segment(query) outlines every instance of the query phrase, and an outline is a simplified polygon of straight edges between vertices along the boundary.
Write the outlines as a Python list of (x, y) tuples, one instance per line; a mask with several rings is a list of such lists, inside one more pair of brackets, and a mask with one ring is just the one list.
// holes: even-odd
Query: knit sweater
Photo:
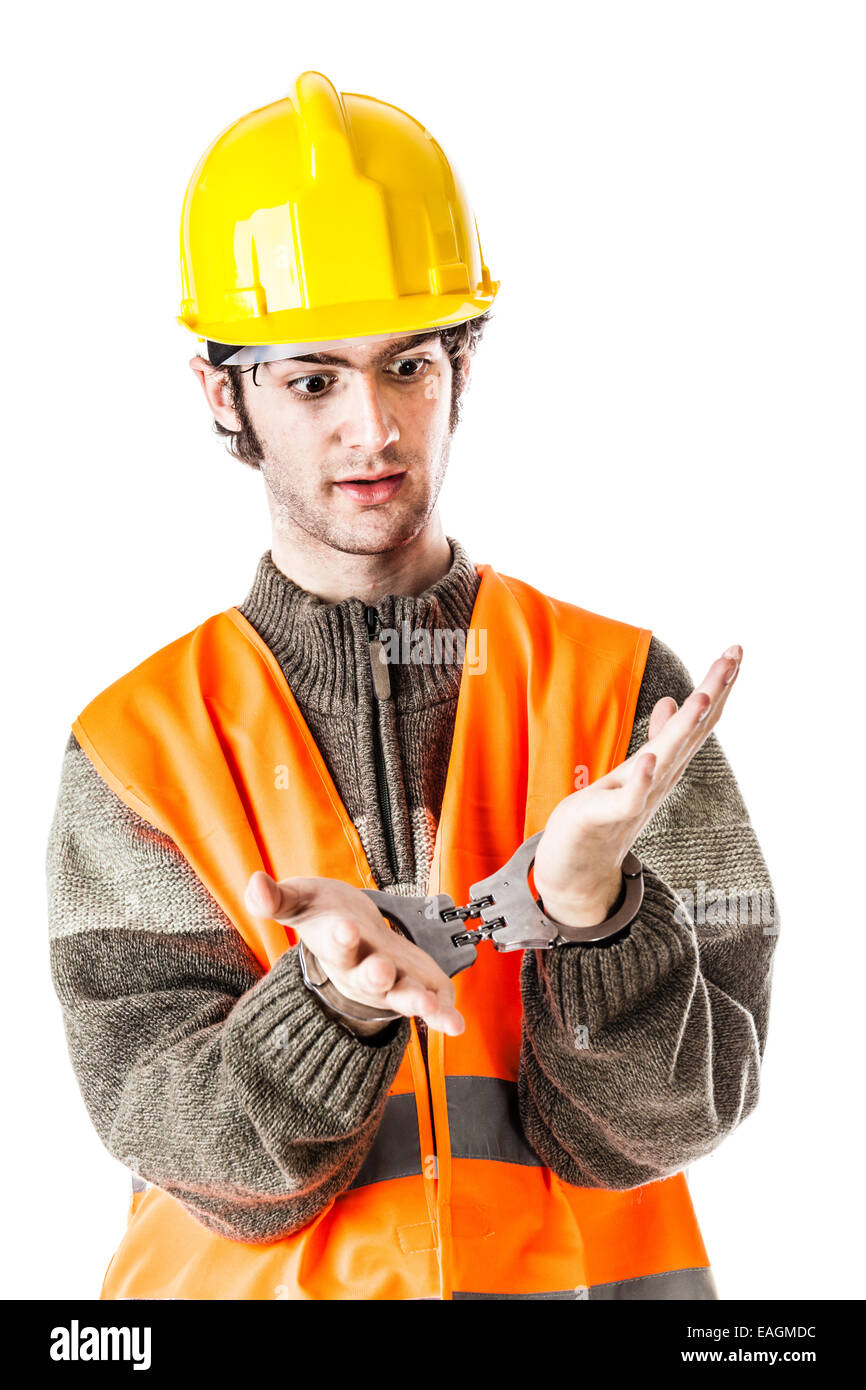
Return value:
[[(405, 1018), (374, 1037), (360, 1037), (328, 1013), (302, 981), (295, 947), (265, 972), (173, 841), (120, 801), (69, 735), (47, 853), (52, 980), (61, 1004), (70, 1057), (89, 1116), (107, 1149), (137, 1175), (169, 1192), (209, 1229), (246, 1242), (272, 1242), (305, 1226), (354, 1180), (370, 1150), (411, 1031)], [(520, 974), (523, 1016), (517, 1095), (524, 1136), (543, 1163), (570, 1184), (626, 1190), (671, 1175), (716, 1148), (757, 1105), (779, 918), (769, 873), (733, 774), (715, 733), (710, 735), (633, 845), (644, 866), (645, 895), (639, 915), (608, 942), (525, 952)], [(292, 583), (265, 552), (240, 611), (271, 647), (361, 838), (376, 884), (392, 892), (426, 894), (463, 670), (444, 646), (442, 661), (394, 664), (389, 698), (376, 698), (371, 671), (367, 605), (356, 596), (328, 604)], [(449, 536), (453, 559), (448, 573), (419, 596), (386, 595), (374, 606), (382, 629), (468, 629), (479, 580), (465, 548)], [(673, 650), (651, 638), (628, 754), (645, 743), (652, 706), (668, 694), (680, 705), (695, 687)]]

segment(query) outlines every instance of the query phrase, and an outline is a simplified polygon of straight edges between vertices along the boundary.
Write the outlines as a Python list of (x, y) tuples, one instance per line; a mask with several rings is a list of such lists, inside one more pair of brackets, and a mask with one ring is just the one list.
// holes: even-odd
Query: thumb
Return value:
[(250, 878), (245, 893), (245, 903), (247, 910), (257, 916), (275, 919), (297, 913), (303, 907), (304, 895), (301, 886), (304, 880), (278, 882), (270, 875), (264, 871), (256, 871)]

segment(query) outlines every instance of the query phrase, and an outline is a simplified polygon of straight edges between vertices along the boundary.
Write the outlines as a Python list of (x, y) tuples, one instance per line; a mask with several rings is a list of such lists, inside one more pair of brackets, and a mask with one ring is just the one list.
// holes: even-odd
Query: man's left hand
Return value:
[(739, 671), (743, 648), (735, 644), (712, 664), (705, 678), (679, 709), (673, 697), (664, 697), (653, 707), (645, 745), (601, 779), (563, 799), (552, 811), (537, 849), (533, 872), (535, 884), (544, 908), (555, 921), (574, 926), (592, 926), (604, 921), (619, 897), (622, 886), (621, 865), (643, 827), (670, 792), (719, 719)]

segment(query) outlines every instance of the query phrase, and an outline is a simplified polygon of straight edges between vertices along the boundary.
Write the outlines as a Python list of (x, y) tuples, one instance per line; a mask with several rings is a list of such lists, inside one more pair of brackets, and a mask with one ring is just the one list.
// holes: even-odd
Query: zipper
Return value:
[[(373, 734), (378, 797), (384, 826), (387, 850), (393, 878), (397, 878), (397, 858), (392, 821), (391, 802), (387, 778), (377, 709)], [(365, 606), (365, 611), (374, 694), (377, 701), (390, 699), (392, 695), (389, 671), (380, 637), (379, 615), (375, 607)], [(427, 1027), (422, 1018), (415, 1018), (415, 1025), (418, 1033), (427, 1081), (431, 1134), (433, 1138), (434, 1156), (436, 1155), (436, 1140), (432, 1106), (432, 1090), (428, 1059), (428, 1044)]]
[[(377, 710), (373, 732), (375, 765), (379, 800), (385, 834), (387, 853), (393, 879), (397, 878), (397, 859), (392, 822), (391, 801), (388, 787), (378, 714)], [(374, 693), (377, 701), (390, 699), (392, 694), (388, 668), (379, 634), (380, 630), (379, 616), (375, 608), (367, 606), (365, 610)]]

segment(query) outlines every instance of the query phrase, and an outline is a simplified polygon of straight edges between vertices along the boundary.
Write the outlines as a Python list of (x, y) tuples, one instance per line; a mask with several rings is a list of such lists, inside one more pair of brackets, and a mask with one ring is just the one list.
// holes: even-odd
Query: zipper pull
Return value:
[(392, 693), (388, 664), (384, 648), (379, 637), (379, 618), (375, 608), (366, 607), (366, 617), (369, 640), (369, 647), (374, 693), (378, 700), (390, 699)]

